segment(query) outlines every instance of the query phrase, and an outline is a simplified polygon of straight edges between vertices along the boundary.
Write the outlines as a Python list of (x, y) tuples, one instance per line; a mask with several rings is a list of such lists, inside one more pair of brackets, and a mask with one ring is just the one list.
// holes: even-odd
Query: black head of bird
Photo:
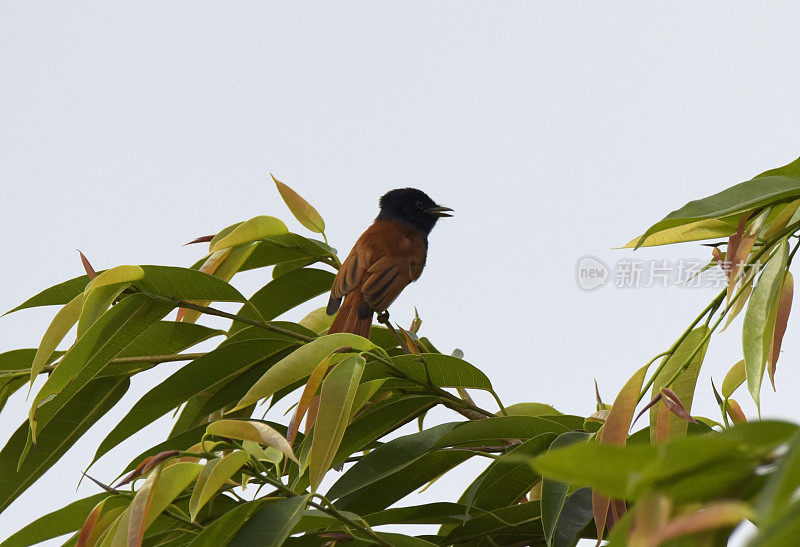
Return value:
[(407, 223), (427, 236), (431, 231), (439, 218), (452, 216), (452, 209), (437, 204), (426, 194), (422, 191), (414, 188), (393, 189), (380, 198), (380, 212), (376, 220), (394, 220)]

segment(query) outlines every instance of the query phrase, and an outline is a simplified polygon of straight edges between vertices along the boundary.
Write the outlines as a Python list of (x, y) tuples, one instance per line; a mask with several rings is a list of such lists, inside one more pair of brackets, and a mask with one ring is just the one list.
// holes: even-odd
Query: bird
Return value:
[(349, 332), (368, 338), (374, 312), (384, 314), (383, 320), (388, 320), (388, 308), (406, 286), (420, 277), (426, 262), (428, 247), (428, 236), (439, 218), (452, 217), (453, 209), (436, 204), (424, 191), (413, 188), (399, 188), (388, 192), (379, 199), (379, 213), (371, 226), (359, 237), (334, 279), (326, 311), (329, 316), (338, 312), (327, 333)]

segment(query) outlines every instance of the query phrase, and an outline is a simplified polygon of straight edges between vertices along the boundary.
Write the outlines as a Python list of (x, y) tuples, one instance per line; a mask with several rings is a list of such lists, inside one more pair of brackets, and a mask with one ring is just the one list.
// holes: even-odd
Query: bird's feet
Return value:
[(382, 311), (377, 314), (377, 318), (378, 322), (382, 324), (386, 324), (389, 323), (389, 314), (388, 310), (383, 310), (385, 311)]

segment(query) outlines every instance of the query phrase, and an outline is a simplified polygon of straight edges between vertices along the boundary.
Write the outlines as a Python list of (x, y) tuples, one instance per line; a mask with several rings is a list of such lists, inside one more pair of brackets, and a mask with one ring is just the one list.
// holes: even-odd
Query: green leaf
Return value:
[(172, 308), (167, 305), (154, 302), (144, 295), (136, 294), (124, 299), (105, 314), (70, 348), (35, 397), (29, 413), (29, 420), (31, 424), (32, 440), (35, 444), (37, 430), (45, 426), (89, 380), (97, 376), (106, 365), (153, 323), (161, 319)]
[(746, 310), (743, 328), (742, 340), (748, 388), (760, 412), (760, 390), (766, 362), (771, 345), (775, 319), (773, 311), (776, 306), (788, 260), (788, 242), (784, 239), (779, 244), (775, 252), (766, 264), (754, 289)]
[[(563, 541), (553, 542), (561, 518), (565, 508), (570, 484), (545, 478), (542, 482), (540, 506), (541, 510), (542, 524), (548, 546), (563, 545)], [(584, 442), (590, 437), (588, 433), (571, 431), (559, 435), (550, 446), (547, 452), (579, 442)], [(571, 522), (573, 515), (569, 512), (564, 515), (564, 524)], [(588, 519), (592, 516), (591, 494), (589, 494)]]
[(288, 233), (288, 230), (283, 222), (274, 217), (268, 216), (257, 216), (243, 223), (235, 228), (231, 232), (214, 243), (210, 250), (211, 254), (220, 250), (250, 243), (268, 237)]
[(723, 398), (729, 398), (734, 392), (746, 379), (745, 363), (743, 358), (731, 367), (724, 379), (722, 384), (721, 391)]
[(800, 432), (792, 438), (788, 445), (786, 454), (782, 457), (775, 472), (771, 474), (766, 484), (760, 493), (757, 507), (760, 517), (758, 523), (761, 527), (776, 523), (780, 517), (783, 510), (791, 504), (795, 497), (795, 493), (800, 485)]
[(254, 244), (254, 249), (249, 257), (241, 267), (239, 271), (244, 271), (283, 263), (299, 261), (314, 261), (333, 254), (331, 249), (320, 242), (308, 239), (293, 233), (288, 233), (263, 239)]
[[(256, 292), (244, 306), (238, 311), (237, 315), (250, 318), (259, 318), (265, 321), (270, 321), (282, 314), (319, 295), (330, 291), (334, 277), (332, 273), (322, 270), (310, 268), (301, 268), (287, 273), (275, 279)], [(234, 321), (230, 329), (231, 333), (241, 330), (246, 324)]]
[(393, 397), (369, 408), (355, 418), (345, 431), (337, 453), (333, 460), (331, 465), (339, 465), (352, 454), (367, 447), (376, 440), (404, 425), (412, 421), (436, 404), (438, 400), (435, 396), (423, 395), (407, 395), (400, 397)]
[(274, 175), (270, 174), (283, 200), (294, 216), (304, 227), (311, 231), (318, 233), (323, 233), (325, 228), (324, 220), (314, 207), (287, 185), (276, 179)]
[(529, 439), (508, 452), (495, 459), (479, 479), (470, 505), (486, 510), (494, 510), (518, 503), (540, 479), (540, 475), (530, 467), (529, 462), (531, 458), (547, 450), (556, 437), (555, 433), (545, 433)]
[(214, 497), (222, 486), (249, 460), (249, 454), (242, 450), (236, 450), (220, 458), (216, 458), (207, 462), (198, 476), (189, 501), (190, 519), (194, 522), (200, 509)]
[(339, 446), (348, 423), (352, 406), (365, 364), (365, 359), (358, 354), (349, 358), (335, 366), (329, 373), (322, 384), (320, 398), (320, 402), (309, 459), (311, 485), (312, 491), (316, 491), (325, 474), (329, 468)]
[[(452, 449), (426, 453), (407, 462), (397, 460), (393, 469), (387, 473), (382, 473), (377, 477), (368, 477), (368, 485), (350, 494), (340, 497), (336, 506), (342, 509), (360, 514), (374, 512), (385, 508), (391, 505), (472, 457), (474, 452), (466, 450)], [(387, 443), (362, 458), (359, 463), (376, 451), (391, 443)]]
[(709, 197), (689, 202), (681, 208), (670, 213), (666, 217), (649, 228), (642, 236), (637, 244), (637, 247), (644, 243), (650, 235), (678, 226), (705, 219), (721, 219), (743, 212), (797, 198), (800, 194), (800, 176), (770, 176), (760, 177), (735, 185)]
[(261, 498), (241, 504), (237, 507), (227, 512), (218, 518), (204, 529), (189, 543), (189, 547), (217, 547), (223, 545), (228, 545), (239, 530), (248, 520), (252, 514), (268, 500)]
[(622, 248), (632, 248), (656, 246), (724, 237), (732, 235), (736, 230), (736, 221), (731, 221), (730, 217), (724, 220), (710, 219), (700, 220), (658, 231), (648, 236), (642, 241), (643, 236), (638, 236), (626, 244)]
[(506, 415), (511, 416), (547, 416), (564, 415), (548, 404), (527, 402), (528, 403), (518, 403), (506, 407)]
[(77, 336), (81, 337), (92, 324), (106, 311), (122, 292), (130, 286), (132, 282), (142, 279), (144, 275), (144, 270), (138, 266), (123, 265), (109, 269), (90, 281), (83, 293), (84, 297), (77, 330)]
[(115, 496), (105, 493), (99, 493), (73, 502), (35, 520), (0, 543), (0, 547), (23, 547), (35, 544), (80, 530), (87, 516), (100, 501), (106, 500), (106, 510), (116, 507), (127, 506), (129, 499), (122, 496)]
[(487, 419), (468, 421), (456, 426), (448, 433), (442, 436), (434, 448), (440, 448), (452, 446), (492, 446), (500, 444), (509, 439), (530, 439), (548, 433), (560, 434), (570, 431), (569, 427), (545, 417), (523, 416), (504, 416)]
[(48, 288), (42, 291), (6, 313), (5, 315), (25, 309), (37, 307), (56, 305), (65, 305), (83, 292), (90, 280), (86, 274), (63, 282)]
[(391, 524), (459, 524), (464, 522), (467, 508), (464, 504), (445, 502), (437, 502), (414, 506), (400, 507), (387, 509), (366, 515), (362, 518), (371, 526), (379, 526)]
[(223, 419), (212, 422), (208, 425), (205, 434), (242, 440), (247, 440), (273, 447), (279, 450), (288, 458), (296, 462), (297, 460), (289, 444), (283, 435), (277, 431), (265, 422), (254, 420), (243, 420)]
[(357, 351), (367, 351), (376, 348), (371, 342), (357, 335), (346, 333), (338, 333), (320, 337), (302, 346), (270, 368), (245, 395), (234, 410), (240, 409), (272, 395), (278, 390), (299, 380), (309, 375), (323, 359), (337, 349), (344, 347), (350, 347)]
[(276, 501), (267, 500), (247, 521), (241, 528), (230, 543), (230, 547), (261, 545), (282, 545), (300, 519), (303, 510), (309, 499), (309, 495), (300, 495)]
[[(197, 344), (213, 337), (224, 335), (224, 331), (207, 327), (202, 325), (171, 321), (159, 321), (154, 323), (124, 349), (119, 353), (118, 358), (177, 354)], [(149, 364), (110, 363), (103, 370), (100, 376), (110, 376), (135, 372), (141, 369), (151, 368)]]
[(51, 358), (58, 346), (77, 321), (80, 315), (84, 300), (84, 295), (81, 293), (63, 307), (56, 315), (46, 331), (41, 341), (35, 357), (31, 366), (30, 383), (32, 387), (34, 381), (43, 368)]
[[(393, 363), (407, 377), (417, 381), (426, 383), (429, 376), (431, 384), (440, 387), (457, 387), (478, 389), (492, 391), (491, 383), (484, 373), (472, 365), (461, 359), (447, 355), (436, 353), (425, 353), (420, 355), (402, 355), (391, 358)], [(375, 364), (382, 368), (386, 365)]]
[(196, 270), (178, 267), (154, 265), (145, 265), (141, 266), (145, 273), (145, 277), (134, 284), (143, 291), (180, 300), (190, 301), (246, 302), (246, 298), (234, 287), (221, 278)]
[(15, 499), (43, 474), (101, 417), (120, 400), (130, 385), (128, 378), (104, 378), (91, 381), (73, 397), (67, 403), (48, 423), (41, 428), (38, 443), (22, 462), (22, 455), (27, 445), (29, 430), (28, 421), (24, 422), (14, 433), (0, 452), (0, 512), (6, 509), (11, 502)]
[[(703, 340), (709, 332), (708, 326), (701, 326), (689, 332), (673, 354), (667, 357), (661, 372), (655, 378), (651, 394), (651, 399), (656, 397), (665, 385), (700, 345), (700, 349), (692, 358), (688, 366), (678, 377), (671, 386), (672, 391), (677, 395), (687, 412), (691, 412), (692, 403), (698, 375), (707, 349), (709, 340)], [(686, 435), (688, 422), (670, 412), (669, 417), (668, 439), (681, 437)], [(656, 436), (656, 423), (659, 404), (650, 408), (650, 422), (651, 442), (655, 442)]]
[(800, 535), (800, 501), (795, 501), (779, 514), (770, 525), (761, 528), (759, 534), (749, 543), (749, 547), (782, 547), (796, 544), (797, 539)]
[(468, 520), (462, 525), (456, 527), (447, 533), (443, 542), (448, 545), (460, 544), (467, 544), (488, 536), (492, 537), (495, 544), (528, 545), (535, 545), (544, 543), (540, 514), (540, 508), (538, 503), (523, 503), (478, 515)]
[(786, 165), (776, 168), (768, 170), (753, 178), (757, 178), (780, 175), (785, 176), (800, 176), (800, 158), (798, 158)]
[(223, 345), (186, 365), (142, 396), (127, 413), (106, 436), (96, 451), (92, 463), (124, 440), (197, 394), (227, 381), (256, 364), (267, 359), (272, 355), (284, 349), (290, 344), (283, 340), (269, 339), (244, 340), (230, 345)]

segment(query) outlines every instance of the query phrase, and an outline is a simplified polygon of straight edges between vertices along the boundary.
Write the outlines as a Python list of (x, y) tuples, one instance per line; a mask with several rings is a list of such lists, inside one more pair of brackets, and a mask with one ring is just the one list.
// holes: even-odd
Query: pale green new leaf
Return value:
[(281, 451), (285, 456), (294, 461), (297, 461), (291, 447), (284, 436), (268, 425), (266, 423), (254, 420), (243, 420), (223, 419), (210, 423), (206, 429), (206, 434), (242, 440), (249, 440), (261, 444), (271, 446)]
[(220, 458), (216, 458), (207, 462), (200, 473), (196, 482), (189, 501), (190, 517), (194, 523), (198, 513), (230, 478), (248, 461), (249, 455), (246, 451), (236, 450)]
[(215, 242), (210, 251), (212, 253), (222, 249), (234, 247), (256, 241), (268, 237), (288, 233), (288, 229), (282, 221), (274, 217), (268, 216), (257, 216), (239, 225), (228, 234)]
[(360, 380), (365, 366), (365, 359), (358, 354), (349, 358), (335, 366), (330, 372), (322, 383), (319, 407), (309, 459), (311, 485), (312, 491), (316, 491), (325, 474), (329, 468), (338, 448), (347, 425)]
[(784, 239), (780, 243), (774, 253), (765, 266), (752, 293), (745, 315), (743, 327), (742, 341), (748, 388), (758, 408), (760, 409), (760, 391), (766, 362), (770, 348), (774, 328), (775, 316), (774, 312), (780, 292), (788, 259), (788, 242)]
[(323, 233), (325, 228), (325, 223), (321, 216), (314, 207), (287, 185), (281, 182), (271, 174), (272, 179), (275, 183), (278, 190), (282, 198), (296, 219), (306, 228), (311, 231), (318, 233)]
[(368, 340), (350, 333), (336, 333), (320, 337), (302, 346), (270, 368), (245, 395), (234, 410), (241, 409), (270, 396), (280, 389), (293, 383), (309, 375), (323, 359), (339, 348), (351, 348), (355, 351), (369, 351), (377, 347)]
[(54, 352), (59, 344), (78, 320), (83, 304), (85, 294), (81, 293), (63, 307), (56, 315), (44, 334), (31, 367), (30, 383), (32, 387), (34, 381)]

